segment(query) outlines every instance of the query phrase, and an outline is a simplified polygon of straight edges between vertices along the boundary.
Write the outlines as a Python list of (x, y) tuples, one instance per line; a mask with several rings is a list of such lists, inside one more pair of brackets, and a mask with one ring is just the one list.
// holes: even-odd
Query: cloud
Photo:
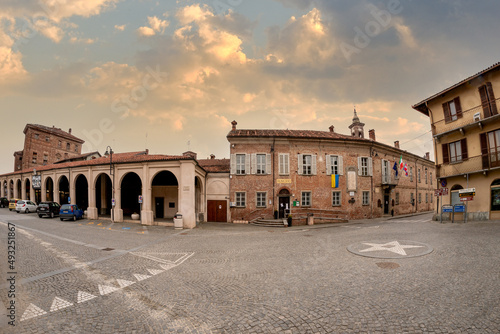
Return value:
[(148, 27), (140, 27), (137, 31), (140, 36), (147, 36), (147, 37), (156, 35), (157, 33), (162, 34), (164, 33), (165, 29), (169, 26), (169, 22), (165, 20), (162, 20), (156, 17), (148, 17), (148, 22), (150, 26)]
[(114, 26), (115, 30), (120, 31), (124, 31), (126, 27), (126, 24), (122, 24), (124, 25), (116, 25)]

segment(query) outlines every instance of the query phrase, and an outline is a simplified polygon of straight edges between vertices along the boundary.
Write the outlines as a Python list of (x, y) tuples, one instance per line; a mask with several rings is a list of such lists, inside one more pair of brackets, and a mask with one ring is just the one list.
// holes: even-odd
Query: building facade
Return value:
[(500, 106), (497, 97), (500, 93), (500, 62), (414, 105), (414, 109), (429, 117), (432, 129), (436, 161), (436, 173), (439, 188), (448, 188), (448, 195), (443, 196), (441, 202), (436, 211), (440, 214), (442, 205), (452, 205), (461, 203), (459, 194), (462, 189), (475, 188), (475, 195), (472, 201), (466, 201), (467, 205), (468, 219), (500, 219)]
[(25, 138), (23, 150), (14, 153), (14, 171), (18, 171), (30, 168), (35, 168), (40, 166), (49, 165), (61, 160), (69, 159), (81, 155), (82, 146), (85, 142), (71, 134), (71, 128), (67, 133), (59, 128), (51, 127), (35, 124), (27, 124), (24, 130)]
[[(369, 131), (369, 138), (364, 138), (364, 125), (355, 113), (350, 129), (351, 135), (336, 134), (332, 125), (328, 131), (279, 130), (259, 130), (237, 129), (237, 123), (233, 121), (233, 126), (227, 137), (230, 144), (230, 212), (233, 221), (250, 221), (262, 218), (267, 219), (275, 217), (283, 218), (292, 215), (293, 224), (305, 224), (308, 215), (314, 215), (315, 223), (347, 219), (377, 218), (386, 215), (399, 215), (432, 210), (435, 167), (428, 154), (425, 158), (400, 150), (398, 141), (393, 147), (376, 141), (374, 129)], [(398, 167), (401, 159), (407, 167), (408, 175)], [(396, 163), (398, 176), (393, 168)]]

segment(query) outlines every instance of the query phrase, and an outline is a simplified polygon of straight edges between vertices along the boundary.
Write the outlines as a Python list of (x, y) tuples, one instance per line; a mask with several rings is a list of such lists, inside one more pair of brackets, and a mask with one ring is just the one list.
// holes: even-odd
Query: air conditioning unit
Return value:
[(473, 117), (473, 121), (476, 122), (480, 121), (481, 119), (481, 117), (480, 112), (478, 112), (474, 114)]

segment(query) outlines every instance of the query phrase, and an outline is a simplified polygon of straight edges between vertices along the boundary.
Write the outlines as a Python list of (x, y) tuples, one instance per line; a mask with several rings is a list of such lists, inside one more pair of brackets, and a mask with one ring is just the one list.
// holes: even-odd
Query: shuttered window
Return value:
[(462, 110), (460, 101), (459, 97), (456, 97), (456, 98), (443, 104), (443, 109), (446, 123), (457, 120), (458, 118), (462, 118)]
[(282, 175), (289, 175), (289, 154), (279, 154), (279, 174)]
[(443, 157), (443, 163), (454, 163), (463, 161), (468, 159), (468, 155), (467, 142), (465, 138), (462, 140), (442, 145)]
[(485, 118), (490, 117), (497, 114), (497, 109), (495, 97), (491, 83), (492, 82), (488, 82), (484, 85), (479, 87), (479, 92), (481, 100), (482, 107), (484, 115)]

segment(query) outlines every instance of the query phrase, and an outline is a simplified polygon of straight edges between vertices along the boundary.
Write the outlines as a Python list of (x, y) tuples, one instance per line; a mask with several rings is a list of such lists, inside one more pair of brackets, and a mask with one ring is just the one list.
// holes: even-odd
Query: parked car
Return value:
[(59, 216), (60, 214), (60, 220), (62, 221), (65, 219), (71, 219), (75, 221), (79, 219), (83, 218), (83, 210), (79, 209), (77, 205), (73, 204), (63, 204), (60, 209)]
[(18, 213), (23, 212), (25, 213), (36, 212), (37, 208), (37, 205), (33, 202), (29, 200), (19, 200), (18, 202), (17, 200), (15, 211)]
[(53, 218), (55, 216), (59, 216), (61, 206), (56, 202), (48, 201), (44, 202), (42, 202), (38, 205), (37, 212), (39, 217), (41, 218), (45, 215), (50, 216), (48, 217)]
[(9, 200), (5, 197), (1, 197), (0, 200), (0, 207), (3, 208), (8, 207), (9, 205)]
[(21, 199), (11, 199), (9, 202), (9, 210), (11, 211), (16, 209), (16, 206), (17, 202)]

